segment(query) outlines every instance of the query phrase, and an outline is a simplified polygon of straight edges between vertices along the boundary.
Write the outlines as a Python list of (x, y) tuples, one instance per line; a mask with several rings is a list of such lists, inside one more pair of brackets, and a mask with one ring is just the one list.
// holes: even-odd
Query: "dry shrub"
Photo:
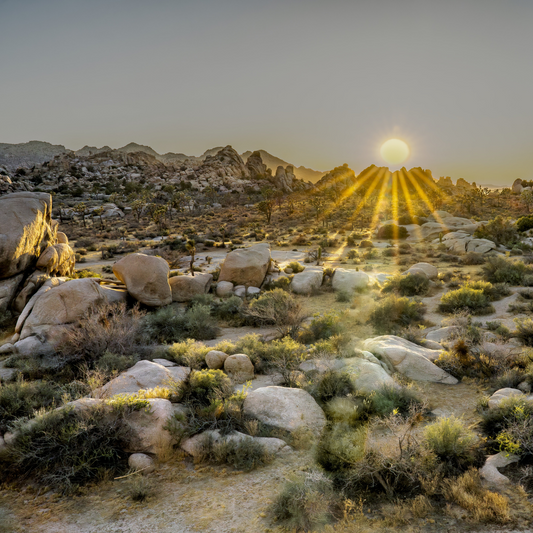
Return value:
[(144, 315), (137, 306), (129, 311), (124, 303), (108, 304), (93, 309), (82, 318), (78, 327), (68, 331), (66, 338), (58, 349), (63, 364), (72, 363), (85, 363), (90, 366), (97, 361), (107, 352), (117, 355), (131, 355), (139, 352), (142, 346), (140, 318)]
[(476, 470), (472, 469), (456, 479), (449, 479), (444, 481), (444, 495), (446, 499), (458, 505), (464, 509), (470, 512), (470, 518), (476, 522), (488, 522), (505, 523), (510, 520), (509, 511), (509, 501), (507, 497), (488, 490), (482, 487), (479, 474)]

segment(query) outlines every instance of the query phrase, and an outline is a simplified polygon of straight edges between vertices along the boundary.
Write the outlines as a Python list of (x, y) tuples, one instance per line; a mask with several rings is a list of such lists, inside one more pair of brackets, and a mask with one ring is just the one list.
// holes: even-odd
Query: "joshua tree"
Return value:
[(192, 276), (194, 277), (194, 264), (196, 248), (195, 246), (195, 242), (193, 239), (189, 239), (186, 244), (186, 249), (190, 254), (191, 258), (190, 263), (190, 271)]
[(273, 191), (269, 188), (262, 188), (261, 193), (263, 200), (257, 205), (258, 209), (261, 213), (265, 215), (268, 224), (270, 224), (273, 210), (275, 203), (275, 196)]
[(79, 203), (75, 206), (75, 212), (80, 216), (81, 216), (83, 223), (83, 225), (86, 229), (86, 221), (85, 217), (89, 212), (87, 205), (83, 202)]

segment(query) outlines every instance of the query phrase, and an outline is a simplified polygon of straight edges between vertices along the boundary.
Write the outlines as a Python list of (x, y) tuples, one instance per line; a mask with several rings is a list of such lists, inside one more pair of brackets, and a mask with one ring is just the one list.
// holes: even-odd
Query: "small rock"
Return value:
[(216, 291), (216, 295), (219, 297), (226, 297), (232, 295), (234, 286), (233, 283), (226, 281), (219, 281), (217, 284)]
[(138, 471), (142, 471), (143, 475), (153, 472), (155, 468), (155, 464), (153, 459), (149, 455), (142, 453), (135, 453), (129, 456), (128, 463), (129, 467), (134, 470)]
[(225, 362), (229, 355), (221, 351), (216, 350), (212, 350), (206, 354), (205, 360), (208, 368), (213, 369), (220, 369), (224, 367)]
[(224, 371), (230, 376), (234, 382), (241, 383), (254, 379), (254, 367), (249, 357), (244, 354), (236, 354), (227, 357), (224, 362)]

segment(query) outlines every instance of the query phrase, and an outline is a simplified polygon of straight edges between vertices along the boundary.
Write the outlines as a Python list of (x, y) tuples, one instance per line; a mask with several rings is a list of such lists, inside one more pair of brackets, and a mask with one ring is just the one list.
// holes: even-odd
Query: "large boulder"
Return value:
[(126, 451), (132, 453), (146, 453), (153, 454), (160, 458), (165, 458), (171, 452), (175, 439), (166, 427), (169, 420), (174, 415), (174, 410), (170, 400), (156, 398), (147, 400), (149, 404), (148, 409), (142, 409), (131, 413), (126, 416), (126, 421), (131, 428), (133, 433), (133, 437), (128, 444)]
[(253, 441), (262, 445), (267, 453), (272, 455), (283, 452), (292, 450), (282, 439), (266, 437), (254, 437), (235, 431), (223, 436), (219, 430), (207, 430), (184, 440), (180, 446), (185, 452), (194, 457), (198, 457), (203, 455), (205, 445), (209, 439), (214, 445), (233, 442), (238, 443), (244, 441)]
[(525, 397), (521, 390), (512, 388), (503, 388), (494, 392), (488, 401), (488, 405), (489, 409), (493, 409), (499, 407), (501, 403), (510, 398), (515, 397)]
[(235, 285), (243, 285), (247, 286), (260, 287), (268, 270), (270, 263), (270, 247), (268, 243), (260, 243), (245, 249), (238, 249), (229, 253), (222, 264), (218, 282), (227, 281), (231, 282)]
[(369, 275), (363, 272), (338, 268), (336, 269), (332, 278), (332, 286), (335, 291), (351, 291), (368, 287), (370, 279)]
[(74, 252), (68, 244), (60, 243), (49, 247), (42, 253), (37, 262), (36, 268), (42, 270), (46, 270), (47, 274), (58, 274), (61, 276), (69, 276), (73, 274), (76, 260)]
[(113, 271), (115, 275), (120, 281), (126, 285), (129, 294), (138, 301), (148, 306), (155, 307), (165, 306), (172, 302), (172, 293), (168, 278), (169, 274), (169, 265), (163, 258), (138, 253), (127, 255), (113, 265)]
[(431, 280), (438, 278), (438, 271), (437, 267), (425, 262), (421, 262), (415, 264), (408, 269), (404, 274), (421, 274)]
[(50, 194), (44, 193), (16, 192), (0, 197), (0, 279), (9, 278), (25, 271), (34, 265), (41, 254), (47, 247), (55, 243), (56, 231), (52, 224), (51, 216), (52, 200)]
[(313, 270), (307, 267), (306, 270), (293, 276), (290, 286), (292, 292), (303, 295), (308, 295), (321, 288), (323, 278), (323, 270)]
[(24, 275), (23, 273), (16, 275), (9, 278), (0, 280), (0, 313), (4, 313), (8, 308), (11, 304), (20, 285), (23, 279)]
[(245, 354), (234, 354), (226, 358), (224, 362), (224, 370), (232, 379), (236, 383), (241, 383), (254, 379), (254, 367), (249, 357)]
[(520, 194), (524, 188), (522, 184), (522, 180), (519, 178), (517, 178), (513, 183), (511, 188), (513, 193), (516, 194)]
[(108, 398), (120, 394), (131, 394), (136, 393), (141, 390), (153, 389), (157, 387), (166, 387), (171, 386), (176, 383), (180, 383), (186, 379), (190, 372), (190, 368), (178, 366), (167, 367), (157, 363), (145, 360), (138, 362), (132, 367), (115, 378), (102, 387), (93, 392), (93, 396), (97, 398)]
[(72, 324), (77, 322), (92, 308), (106, 303), (105, 295), (98, 282), (90, 278), (71, 280), (54, 287), (46, 292), (42, 292), (34, 302), (30, 301), (27, 305), (32, 304), (31, 311), (25, 320), (20, 333), (21, 340), (31, 335), (42, 334), (46, 336), (54, 329), (59, 326)]
[(292, 432), (301, 428), (307, 428), (314, 434), (318, 436), (327, 422), (323, 411), (310, 394), (301, 389), (271, 386), (257, 389), (249, 393), (244, 402), (244, 414), (257, 419), (264, 424)]
[(172, 300), (175, 302), (190, 302), (194, 296), (208, 293), (212, 282), (213, 277), (211, 274), (203, 273), (199, 273), (194, 275), (174, 276), (169, 281), (172, 293)]
[(433, 350), (419, 346), (403, 338), (392, 335), (387, 335), (366, 339), (363, 343), (363, 349), (372, 353), (392, 366), (395, 370), (411, 379), (421, 381), (426, 381), (449, 384), (456, 384), (458, 380), (431, 362), (438, 358), (441, 352), (437, 350)]

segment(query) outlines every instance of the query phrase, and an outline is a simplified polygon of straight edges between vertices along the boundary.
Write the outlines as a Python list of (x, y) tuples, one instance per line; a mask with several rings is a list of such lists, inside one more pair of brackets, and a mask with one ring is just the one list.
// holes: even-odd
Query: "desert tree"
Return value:
[(523, 190), (521, 193), (521, 200), (525, 205), (527, 207), (528, 213), (531, 211), (531, 207), (533, 204), (533, 190), (529, 189), (527, 190)]
[(261, 189), (261, 195), (263, 200), (258, 203), (257, 207), (259, 211), (266, 217), (267, 224), (270, 224), (273, 211), (275, 203), (275, 193), (270, 188), (264, 187), (266, 188)]
[(193, 239), (189, 239), (186, 244), (186, 249), (189, 253), (191, 258), (190, 261), (190, 271), (192, 276), (194, 277), (194, 264), (196, 249), (195, 242)]
[(89, 208), (88, 207), (84, 202), (81, 202), (76, 205), (74, 209), (77, 215), (81, 217), (83, 224), (83, 225), (86, 229), (86, 216), (89, 212)]

